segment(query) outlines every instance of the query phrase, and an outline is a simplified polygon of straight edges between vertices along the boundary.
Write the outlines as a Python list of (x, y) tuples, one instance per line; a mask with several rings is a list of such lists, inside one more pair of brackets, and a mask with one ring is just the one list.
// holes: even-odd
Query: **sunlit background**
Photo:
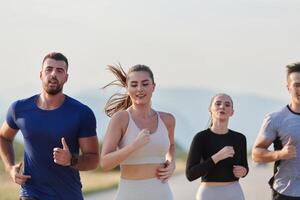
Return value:
[[(88, 1), (68, 0), (60, 1), (56, 0), (46, 1), (36, 0), (18, 1), (14, 0), (6, 1), (1, 0), (0, 14), (1, 30), (0, 44), (1, 70), (0, 101), (0, 119), (2, 124), (7, 109), (12, 101), (39, 93), (41, 88), (39, 73), (44, 55), (52, 51), (62, 52), (68, 57), (70, 65), (69, 72), (70, 76), (64, 90), (66, 94), (77, 98), (92, 108), (96, 115), (98, 123), (98, 135), (102, 140), (109, 119), (103, 113), (103, 105), (111, 91), (104, 91), (100, 89), (114, 77), (105, 70), (107, 64), (121, 63), (125, 69), (135, 64), (146, 64), (152, 68), (157, 86), (153, 100), (153, 108), (173, 113), (177, 119), (176, 140), (187, 149), (193, 136), (196, 132), (205, 128), (209, 117), (207, 109), (211, 96), (219, 92), (225, 92), (233, 96), (235, 108), (235, 114), (230, 124), (231, 128), (244, 133), (248, 139), (248, 147), (252, 144), (261, 124), (264, 114), (277, 110), (288, 103), (289, 97), (286, 89), (285, 72), (285, 65), (299, 60), (300, 42), (299, 10), (300, 2), (295, 0), (214, 0), (206, 1), (198, 0), (180, 1), (154, 0), (150, 1), (136, 0), (121, 1), (113, 0), (92, 0)], [(20, 133), (18, 139), (22, 138)]]

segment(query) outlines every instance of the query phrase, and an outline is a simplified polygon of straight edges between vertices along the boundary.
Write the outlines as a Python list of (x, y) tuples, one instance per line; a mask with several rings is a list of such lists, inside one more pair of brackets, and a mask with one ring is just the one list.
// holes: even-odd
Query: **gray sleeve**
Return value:
[(274, 116), (271, 115), (273, 114), (267, 114), (264, 119), (258, 135), (260, 137), (262, 137), (266, 139), (274, 141), (277, 136), (277, 130), (275, 124), (276, 124), (275, 120), (276, 120)]

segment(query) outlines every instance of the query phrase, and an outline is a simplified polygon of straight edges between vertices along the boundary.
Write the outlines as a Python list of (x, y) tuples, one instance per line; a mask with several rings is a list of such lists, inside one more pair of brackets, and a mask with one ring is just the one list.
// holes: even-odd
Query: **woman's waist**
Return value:
[(124, 164), (120, 166), (121, 172), (121, 178), (126, 179), (138, 180), (141, 179), (147, 179), (157, 177), (157, 172), (159, 168), (164, 167), (164, 163), (153, 163), (149, 164), (129, 164), (131, 165), (126, 164), (126, 165)]
[(220, 171), (222, 172), (214, 173), (209, 173), (206, 175), (202, 177), (202, 182), (232, 182), (237, 181), (240, 179), (236, 177), (235, 177), (233, 173), (234, 172), (226, 171), (228, 172)]
[(201, 185), (210, 187), (211, 186), (224, 186), (233, 184), (239, 182), (237, 181), (220, 182), (215, 182), (211, 181), (213, 182), (201, 182)]

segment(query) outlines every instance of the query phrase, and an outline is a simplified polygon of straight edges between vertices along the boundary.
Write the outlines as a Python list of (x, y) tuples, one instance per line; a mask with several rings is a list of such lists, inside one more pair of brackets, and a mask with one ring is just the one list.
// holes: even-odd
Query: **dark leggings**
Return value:
[(273, 189), (272, 196), (272, 200), (300, 200), (300, 197), (293, 197), (284, 195), (279, 193), (274, 190)]

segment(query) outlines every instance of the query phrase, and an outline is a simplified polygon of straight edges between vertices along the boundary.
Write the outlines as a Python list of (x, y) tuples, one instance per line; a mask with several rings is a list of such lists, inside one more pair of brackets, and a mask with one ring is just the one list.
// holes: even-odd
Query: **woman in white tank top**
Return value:
[(158, 112), (151, 107), (151, 99), (155, 86), (153, 74), (150, 68), (144, 65), (135, 65), (129, 69), (127, 75), (121, 66), (108, 66), (108, 69), (114, 74), (117, 79), (104, 87), (115, 85), (126, 88), (126, 94), (114, 94), (108, 101), (105, 107), (105, 111), (108, 116), (112, 117), (109, 124), (104, 140), (101, 155), (100, 165), (104, 171), (111, 170), (120, 164), (121, 176), (118, 190), (115, 200), (137, 200), (142, 198), (144, 200), (172, 200), (173, 197), (167, 181), (172, 175), (175, 169), (175, 151), (174, 138), (175, 118), (170, 113)]

